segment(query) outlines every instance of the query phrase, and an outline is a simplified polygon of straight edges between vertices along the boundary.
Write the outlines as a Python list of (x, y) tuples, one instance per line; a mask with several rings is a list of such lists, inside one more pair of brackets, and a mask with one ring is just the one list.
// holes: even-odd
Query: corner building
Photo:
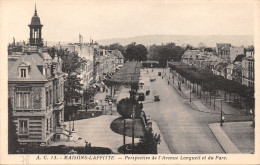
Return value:
[(43, 46), (43, 41), (41, 32), (42, 26), (40, 22), (40, 19), (37, 15), (37, 11), (35, 7), (35, 13), (31, 20), (29, 45), (25, 46), (23, 53), (18, 57), (8, 56), (8, 95), (11, 100), (13, 108), (14, 123), (16, 124), (18, 140), (21, 145), (25, 145), (31, 143), (38, 145), (49, 145), (55, 138), (59, 138), (58, 130), (64, 129), (64, 74), (61, 69), (62, 65), (62, 60), (57, 55), (52, 59), (47, 52), (47, 48)]

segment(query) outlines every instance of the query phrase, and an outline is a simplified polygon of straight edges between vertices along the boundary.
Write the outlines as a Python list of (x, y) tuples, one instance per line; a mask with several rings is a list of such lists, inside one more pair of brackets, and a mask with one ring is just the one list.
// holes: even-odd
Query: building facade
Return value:
[(242, 84), (248, 86), (253, 87), (254, 85), (255, 74), (254, 69), (254, 57), (252, 56), (247, 56), (249, 57), (244, 57), (242, 60)]
[(232, 46), (230, 48), (230, 62), (233, 63), (235, 59), (238, 55), (244, 55), (245, 53), (245, 48), (242, 46), (238, 47)]
[(13, 110), (14, 122), (16, 125), (19, 144), (34, 143), (38, 145), (48, 145), (56, 138), (57, 129), (63, 128), (64, 116), (64, 75), (61, 70), (62, 60), (56, 56), (53, 60), (47, 52), (47, 48), (43, 46), (41, 35), (41, 26), (40, 19), (37, 15), (37, 12), (35, 8), (35, 13), (31, 20), (30, 29), (30, 45), (26, 46), (22, 55), (15, 58), (9, 55), (8, 64), (8, 96), (11, 100)]
[(230, 62), (230, 50), (231, 44), (229, 43), (217, 43), (216, 45), (216, 49), (217, 55), (221, 58), (226, 60), (226, 62)]

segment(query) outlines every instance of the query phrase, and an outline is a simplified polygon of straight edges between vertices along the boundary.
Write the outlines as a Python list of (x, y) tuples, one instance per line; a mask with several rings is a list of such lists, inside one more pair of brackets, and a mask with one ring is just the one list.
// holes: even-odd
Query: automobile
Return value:
[(154, 95), (154, 101), (157, 102), (155, 101), (160, 101), (159, 94), (155, 94), (157, 95)]
[(138, 100), (139, 101), (144, 101), (145, 100), (145, 96), (144, 93), (139, 93)]
[(105, 100), (106, 101), (112, 100), (111, 99), (111, 95), (106, 95)]
[(146, 90), (146, 95), (149, 95), (150, 94), (150, 90)]
[(151, 80), (150, 78), (150, 82), (152, 82), (156, 81), (156, 78), (152, 78)]

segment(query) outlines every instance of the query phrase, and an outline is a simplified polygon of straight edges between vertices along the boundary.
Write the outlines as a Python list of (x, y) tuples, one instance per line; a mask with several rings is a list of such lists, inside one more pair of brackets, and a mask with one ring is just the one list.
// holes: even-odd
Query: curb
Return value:
[(219, 125), (219, 123), (215, 123), (211, 124), (208, 124), (209, 127), (216, 139), (226, 154), (227, 153), (241, 153), (241, 152), (230, 139), (222, 129)]

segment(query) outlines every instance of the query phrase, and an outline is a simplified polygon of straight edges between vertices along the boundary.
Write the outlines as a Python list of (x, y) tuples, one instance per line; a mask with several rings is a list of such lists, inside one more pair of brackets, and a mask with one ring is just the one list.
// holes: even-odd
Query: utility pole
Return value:
[(221, 122), (220, 126), (223, 126), (223, 115), (222, 112), (223, 114), (222, 109), (222, 99), (221, 102)]
[(123, 142), (124, 154), (126, 154), (126, 142), (125, 133), (126, 129), (125, 131), (126, 122), (124, 118), (123, 129)]
[(134, 154), (134, 128), (135, 114), (135, 106), (133, 106), (132, 120), (132, 154)]
[(191, 94), (192, 90), (191, 87), (191, 83), (190, 86), (190, 103), (191, 101)]

